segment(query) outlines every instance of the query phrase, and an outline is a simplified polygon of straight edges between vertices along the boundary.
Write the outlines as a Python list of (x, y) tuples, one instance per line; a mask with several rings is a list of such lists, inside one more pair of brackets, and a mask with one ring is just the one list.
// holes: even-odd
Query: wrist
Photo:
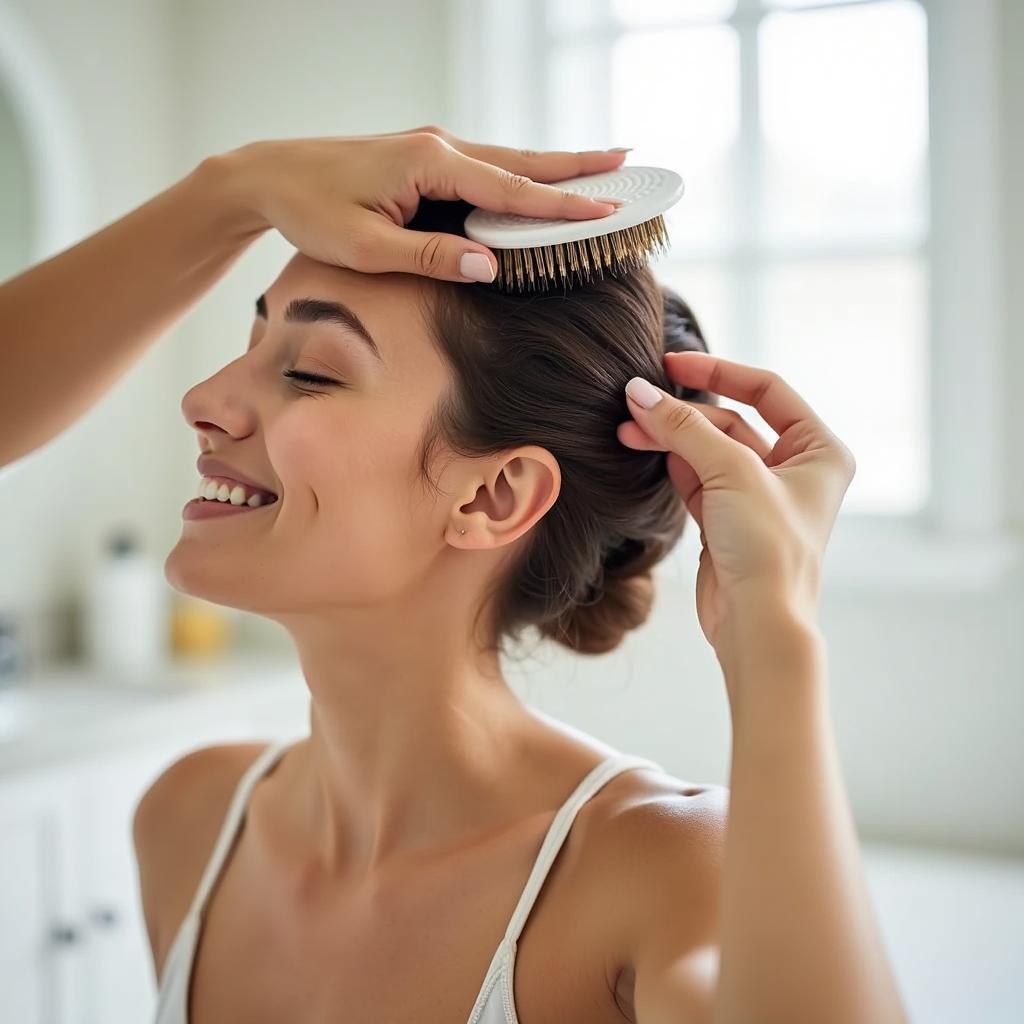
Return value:
[(191, 175), (196, 185), (215, 207), (223, 222), (234, 236), (252, 241), (271, 227), (262, 212), (259, 193), (253, 170), (253, 143), (234, 149), (207, 156), (196, 166)]
[(731, 699), (738, 699), (747, 689), (769, 687), (775, 684), (788, 685), (787, 680), (812, 674), (823, 675), (824, 638), (815, 611), (775, 591), (747, 598), (733, 608), (721, 631), (715, 652), (723, 672)]

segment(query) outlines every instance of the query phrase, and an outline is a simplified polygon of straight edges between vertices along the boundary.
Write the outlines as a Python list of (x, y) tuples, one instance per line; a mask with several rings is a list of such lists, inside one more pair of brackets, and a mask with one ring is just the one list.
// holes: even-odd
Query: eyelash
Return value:
[(335, 381), (331, 379), (316, 375), (310, 374), (295, 370), (287, 370), (282, 373), (284, 377), (305, 382), (311, 384), (321, 386), (343, 386), (341, 382)]

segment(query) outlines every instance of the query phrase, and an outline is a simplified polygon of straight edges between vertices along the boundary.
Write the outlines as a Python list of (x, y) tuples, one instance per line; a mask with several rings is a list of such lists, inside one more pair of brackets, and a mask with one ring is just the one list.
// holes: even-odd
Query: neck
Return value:
[(537, 721), (504, 681), (496, 657), (469, 656), (454, 639), (432, 634), (418, 637), (394, 627), (392, 618), (386, 640), (367, 630), (342, 634), (335, 622), (295, 633), (303, 673), (311, 693), (310, 737), (298, 746), (293, 777), (298, 795), (295, 805), (314, 844), (317, 869), (334, 876), (366, 877), (388, 866), (456, 847), (498, 824), (497, 814), (509, 815), (508, 779), (517, 766), (527, 761), (530, 737), (537, 738)]

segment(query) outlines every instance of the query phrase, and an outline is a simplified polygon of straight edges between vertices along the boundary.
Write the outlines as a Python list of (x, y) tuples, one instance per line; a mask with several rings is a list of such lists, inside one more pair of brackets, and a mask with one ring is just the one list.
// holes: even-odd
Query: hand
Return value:
[[(467, 142), (440, 128), (431, 127), (375, 136), (256, 141), (216, 158), (224, 162), (255, 232), (274, 226), (295, 247), (314, 259), (367, 273), (399, 271), (454, 281), (493, 280), (498, 261), (488, 247), (455, 234), (410, 230), (403, 227), (414, 217), (421, 197), (450, 200), (462, 199), (478, 207), (540, 218), (591, 219), (607, 215), (617, 207), (543, 183), (620, 167), (625, 155), (622, 151), (538, 152)], [(466, 275), (467, 265), (459, 263), (465, 253), (483, 254), (490, 268), (477, 262), (483, 273), (477, 279)]]
[(697, 613), (703, 632), (717, 652), (727, 631), (722, 628), (743, 614), (750, 602), (777, 601), (799, 612), (816, 615), (821, 562), (837, 513), (857, 467), (853, 455), (794, 390), (774, 372), (733, 362), (702, 352), (665, 353), (666, 375), (676, 383), (722, 395), (753, 406), (779, 436), (772, 447), (735, 411), (703, 403), (687, 403), (658, 388), (663, 398), (647, 410), (626, 393), (632, 420), (619, 424), (617, 437), (630, 448), (668, 452), (667, 472), (701, 531), (702, 546), (696, 584)]

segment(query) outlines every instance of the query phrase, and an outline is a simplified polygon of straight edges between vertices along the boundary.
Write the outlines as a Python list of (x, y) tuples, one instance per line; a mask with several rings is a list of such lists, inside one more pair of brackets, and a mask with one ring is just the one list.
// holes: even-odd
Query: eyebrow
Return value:
[[(293, 299), (285, 309), (284, 316), (285, 321), (310, 323), (323, 322), (331, 322), (349, 329), (364, 342), (378, 361), (384, 362), (377, 345), (362, 321), (351, 308), (339, 302), (310, 297)], [(256, 301), (255, 308), (257, 316), (266, 319), (268, 315), (265, 294), (261, 294)]]

